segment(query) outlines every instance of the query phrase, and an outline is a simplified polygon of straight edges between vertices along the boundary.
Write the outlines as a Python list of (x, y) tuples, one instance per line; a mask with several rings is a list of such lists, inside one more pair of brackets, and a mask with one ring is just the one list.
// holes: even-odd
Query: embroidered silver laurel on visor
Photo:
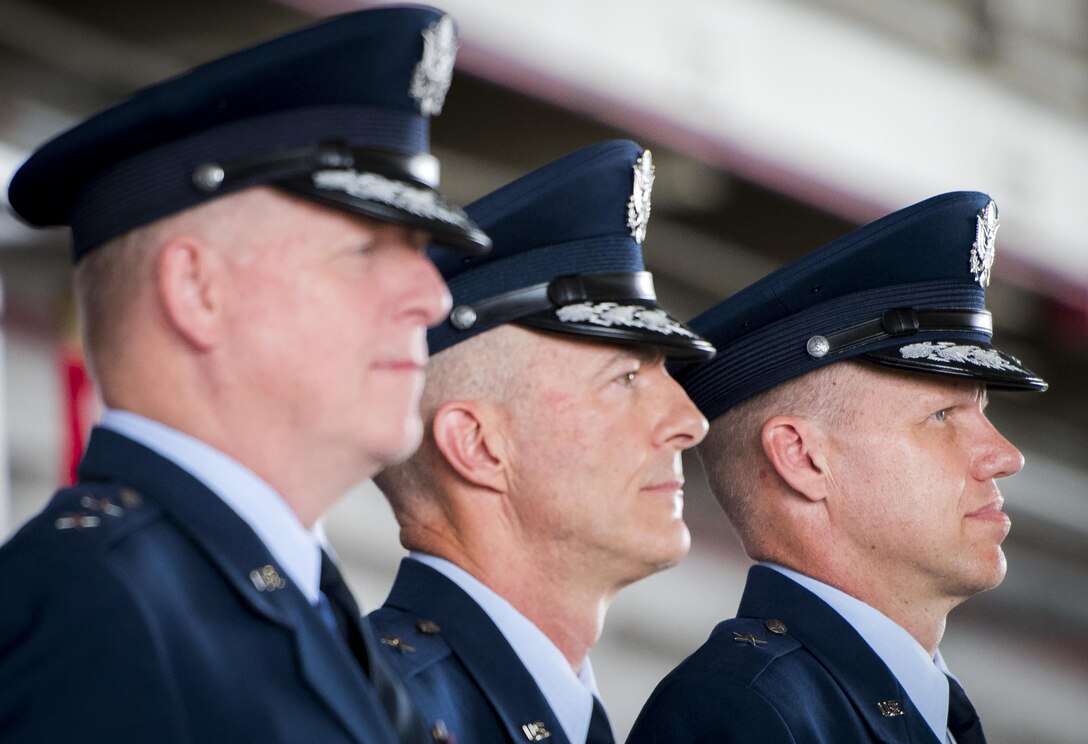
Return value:
[(409, 91), (410, 96), (419, 103), (421, 113), (427, 116), (437, 116), (441, 111), (452, 80), (456, 55), (459, 45), (456, 26), (451, 16), (446, 15), (422, 32), (424, 42), (422, 56), (414, 69)]
[(646, 149), (642, 156), (638, 158), (633, 166), (634, 178), (632, 194), (627, 203), (627, 225), (635, 241), (640, 244), (644, 241), (646, 234), (651, 208), (651, 193), (655, 175), (651, 152)]
[(338, 191), (360, 199), (382, 203), (424, 218), (438, 220), (442, 222), (467, 229), (474, 227), (464, 212), (446, 205), (435, 192), (412, 186), (403, 182), (389, 179), (377, 174), (366, 172), (360, 173), (353, 170), (328, 170), (315, 172), (312, 177), (314, 186), (323, 190)]
[(996, 232), (999, 226), (998, 212), (996, 204), (992, 200), (977, 214), (976, 237), (970, 256), (970, 270), (982, 288), (987, 288), (990, 282), (992, 266), (995, 258), (995, 242)]
[(1013, 363), (993, 349), (986, 349), (973, 345), (943, 341), (941, 342), (923, 342), (911, 344), (900, 348), (900, 354), (903, 359), (923, 359), (936, 362), (966, 364), (997, 370), (1023, 373), (1027, 374), (1027, 371)]
[(619, 326), (647, 330), (667, 335), (679, 335), (690, 338), (696, 338), (695, 334), (670, 317), (663, 310), (637, 305), (620, 305), (614, 302), (604, 302), (600, 303), (584, 302), (561, 307), (556, 310), (556, 316), (562, 322), (577, 322), (608, 327)]

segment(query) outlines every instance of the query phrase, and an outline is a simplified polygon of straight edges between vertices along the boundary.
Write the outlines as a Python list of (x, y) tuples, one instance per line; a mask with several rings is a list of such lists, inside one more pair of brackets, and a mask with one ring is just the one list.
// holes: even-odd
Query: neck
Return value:
[(946, 597), (934, 596), (918, 590), (902, 579), (893, 582), (867, 579), (845, 570), (830, 570), (825, 567), (811, 565), (804, 562), (775, 560), (782, 564), (831, 586), (869, 605), (903, 628), (924, 648), (931, 657), (935, 655), (945, 630), (947, 614), (959, 602)]
[(506, 566), (476, 567), (482, 572), (474, 575), (503, 597), (547, 636), (563, 654), (574, 671), (578, 672), (589, 652), (599, 638), (611, 598), (605, 591), (595, 591), (570, 581), (570, 577), (558, 577), (537, 567), (523, 564), (523, 568), (516, 571)]
[[(268, 483), (285, 501), (305, 528), (309, 529), (350, 488), (368, 475), (361, 472), (359, 460), (352, 461), (333, 447), (308, 447), (297, 434), (282, 427), (235, 426), (231, 423), (254, 421), (252, 416), (231, 416), (229, 404), (214, 404), (198, 396), (185, 396), (179, 392), (172, 396), (159, 396), (163, 401), (116, 396), (106, 400), (109, 407), (129, 411), (156, 421), (199, 440), (234, 460)], [(284, 457), (285, 453), (307, 453), (301, 457)]]
[(465, 531), (450, 526), (425, 530), (402, 525), (401, 540), (405, 547), (445, 559), (463, 569), (504, 599), (545, 634), (561, 652), (576, 673), (599, 638), (607, 610), (616, 591), (604, 586), (593, 586), (586, 576), (577, 576), (532, 551), (508, 545), (501, 547), (493, 542), (466, 539)]

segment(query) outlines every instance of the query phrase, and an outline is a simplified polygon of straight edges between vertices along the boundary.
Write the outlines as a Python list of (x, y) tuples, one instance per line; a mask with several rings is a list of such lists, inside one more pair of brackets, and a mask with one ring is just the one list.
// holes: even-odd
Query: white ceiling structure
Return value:
[[(1002, 210), (1001, 249), (1018, 269), (1005, 274), (1088, 309), (1088, 235), (1084, 229), (1088, 158), (1088, 119), (1083, 110), (1047, 100), (1046, 94), (998, 75), (972, 55), (973, 30), (963, 12), (935, 0), (908, 4), (914, 11), (899, 9), (903, 24), (936, 25), (930, 44), (892, 36), (852, 15), (828, 11), (825, 3), (790, 0), (659, 0), (511, 2), (503, 0), (451, 0), (442, 5), (458, 19), (465, 42), (459, 64), (467, 70), (671, 145), (853, 220), (864, 221), (943, 191), (970, 189), (991, 192)], [(292, 5), (324, 12), (358, 5), (334, 0), (298, 0)], [(1052, 84), (1056, 72), (1051, 67), (1038, 85)], [(1054, 52), (1040, 41), (1035, 56)], [(1027, 28), (1014, 37), (1028, 46)], [(1076, 29), (1069, 15), (1059, 28)], [(1015, 10), (1032, 5), (1004, 3)], [(1084, 70), (1079, 79), (1088, 92)]]

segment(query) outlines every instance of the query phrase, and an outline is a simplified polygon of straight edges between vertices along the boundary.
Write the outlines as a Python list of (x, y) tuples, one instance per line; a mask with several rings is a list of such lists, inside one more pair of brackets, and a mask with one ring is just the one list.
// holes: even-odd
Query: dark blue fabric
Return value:
[[(935, 744), (939, 741), (885, 664), (846, 621), (816, 595), (770, 568), (752, 567), (736, 618), (717, 625), (707, 642), (661, 681), (644, 707), (627, 741), (632, 743), (725, 742), (760, 744)], [(878, 703), (896, 702), (902, 715), (884, 716)], [(786, 634), (771, 633), (765, 623), (773, 618), (786, 626)], [(736, 634), (755, 637), (755, 643), (736, 639)]]
[[(254, 579), (251, 573), (276, 563), (262, 542), (228, 506), (185, 471), (131, 440), (106, 430), (94, 430), (79, 472), (79, 484), (58, 493), (48, 507), (0, 549), (0, 735), (4, 742), (232, 742), (392, 742), (397, 740), (366, 677), (299, 590), (280, 571), (281, 587)], [(93, 517), (84, 529), (58, 529), (58, 520)]]
[[(806, 342), (815, 335), (827, 336), (882, 317), (884, 312), (897, 308), (985, 310), (985, 289), (970, 268), (979, 214), (991, 201), (986, 193), (958, 192), (937, 196), (886, 216), (824, 246), (734, 294), (691, 320), (689, 326), (717, 347), (719, 353), (712, 361), (673, 366), (673, 374), (710, 421), (735, 405), (774, 386), (834, 362), (859, 357), (883, 363), (874, 352), (891, 352), (904, 345), (929, 341), (949, 341), (990, 349), (991, 333), (968, 330), (935, 330), (875, 340), (834, 351), (819, 359), (808, 354)], [(999, 372), (979, 365), (949, 364), (943, 372), (976, 378), (997, 387), (1040, 389), (1046, 385), (1028, 372)], [(923, 366), (903, 358), (897, 366)]]
[[(526, 742), (523, 725), (539, 723), (550, 733), (549, 744), (569, 744), (559, 722), (529, 672), (486, 613), (452, 581), (433, 569), (409, 558), (401, 563), (393, 588), (383, 607), (367, 616), (378, 635), (385, 639), (386, 661), (398, 673), (425, 720), (442, 720), (457, 742)], [(429, 621), (438, 632), (421, 632), (421, 621)]]
[[(466, 206), (465, 213), (492, 239), (492, 250), (484, 256), (466, 256), (438, 247), (428, 252), (450, 287), (455, 315), (458, 307), (548, 282), (560, 276), (643, 272), (644, 266), (642, 247), (628, 223), (628, 211), (635, 183), (635, 167), (641, 157), (647, 165), (653, 160), (640, 145), (628, 140), (612, 140), (584, 147), (533, 171)], [(602, 331), (606, 324), (575, 321), (556, 322), (557, 306), (532, 309), (517, 306), (468, 328), (455, 326), (450, 319), (428, 330), (428, 342), (432, 355), (504, 323), (519, 323), (561, 333), (597, 336), (614, 335), (613, 341), (639, 342), (666, 347), (666, 354), (681, 354), (697, 348), (700, 358), (714, 353), (710, 346), (692, 334), (669, 334), (633, 324), (623, 329), (618, 325)], [(655, 301), (615, 295), (604, 299), (622, 305), (639, 305), (655, 309)]]
[(949, 676), (949, 704), (948, 727), (955, 740), (956, 744), (986, 744), (986, 740), (978, 714), (958, 681)]

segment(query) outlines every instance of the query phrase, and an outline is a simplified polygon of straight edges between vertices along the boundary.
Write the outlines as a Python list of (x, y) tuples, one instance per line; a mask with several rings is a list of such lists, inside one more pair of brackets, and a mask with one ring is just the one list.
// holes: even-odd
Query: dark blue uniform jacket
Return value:
[(705, 644), (684, 661), (661, 682), (644, 707), (627, 741), (632, 743), (735, 742), (757, 744), (937, 744), (937, 738), (882, 660), (842, 617), (813, 593), (772, 569), (756, 565), (750, 570), (737, 618), (718, 624)]
[(78, 485), (58, 492), (49, 505), (0, 550), (0, 742), (207, 743), (391, 742), (396, 739), (367, 679), (341, 639), (329, 631), (308, 601), (283, 573), (259, 538), (226, 504), (185, 471), (146, 448), (112, 431), (95, 429), (80, 468)]
[(368, 616), (387, 651), (387, 659), (401, 678), (425, 721), (441, 719), (459, 744), (544, 741), (554, 744), (569, 744), (560, 724), (535, 682), (505, 638), (481, 607), (452, 581), (439, 572), (415, 560), (405, 559), (401, 564), (393, 588), (383, 607)]

